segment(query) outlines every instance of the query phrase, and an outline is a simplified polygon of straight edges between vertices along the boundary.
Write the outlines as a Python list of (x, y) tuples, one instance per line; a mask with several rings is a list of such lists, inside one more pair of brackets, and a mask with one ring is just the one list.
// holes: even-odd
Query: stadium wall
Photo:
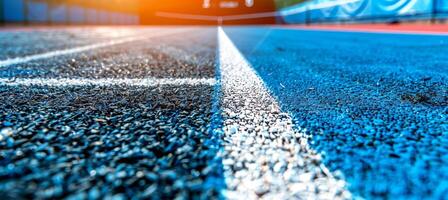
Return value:
[(22, 23), (31, 24), (109, 24), (117, 24), (130, 25), (139, 24), (139, 14), (137, 10), (133, 12), (129, 10), (110, 9), (111, 5), (104, 6), (98, 3), (97, 5), (81, 2), (83, 1), (74, 1), (36, 0), (0, 0), (0, 23), (5, 24), (18, 24)]
[(433, 21), (440, 20), (444, 20), (448, 19), (448, 0), (313, 0), (285, 8), (280, 10), (280, 15), (285, 23), (294, 24), (323, 23), (359, 22), (394, 22), (424, 20), (429, 20)]

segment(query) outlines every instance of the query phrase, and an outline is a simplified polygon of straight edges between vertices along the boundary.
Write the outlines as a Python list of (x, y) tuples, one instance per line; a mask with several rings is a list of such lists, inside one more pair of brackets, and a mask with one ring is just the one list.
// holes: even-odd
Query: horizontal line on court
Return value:
[(133, 79), (114, 79), (110, 78), (104, 79), (89, 79), (83, 78), (79, 79), (65, 78), (15, 78), (11, 79), (5, 78), (0, 78), (0, 85), (7, 86), (47, 86), (56, 87), (79, 86), (115, 86), (119, 85), (130, 86), (152, 87), (156, 86), (171, 85), (176, 86), (189, 85), (193, 86), (198, 85), (205, 85), (214, 86), (217, 81), (213, 78), (201, 78), (197, 79), (189, 78), (155, 78)]
[(366, 28), (354, 28), (346, 27), (348, 28), (340, 27), (335, 27), (313, 26), (304, 26), (298, 25), (300, 26), (273, 26), (273, 28), (280, 29), (296, 30), (303, 31), (315, 31), (330, 32), (353, 33), (363, 33), (380, 34), (384, 34), (407, 35), (415, 35), (442, 36), (448, 36), (448, 32), (429, 31), (423, 30), (404, 30), (384, 29), (380, 29), (374, 28), (370, 29)]
[(36, 60), (44, 59), (64, 55), (69, 54), (73, 54), (81, 52), (114, 45), (130, 42), (138, 40), (147, 39), (152, 37), (156, 37), (165, 34), (172, 34), (185, 31), (187, 30), (178, 31), (162, 31), (156, 32), (152, 35), (142, 36), (135, 36), (117, 40), (113, 41), (105, 42), (89, 45), (67, 49), (61, 50), (57, 50), (44, 53), (32, 55), (21, 57), (13, 58), (0, 61), (0, 68), (5, 67), (12, 65), (24, 63)]
[(221, 16), (211, 15), (201, 15), (182, 13), (161, 12), (157, 12), (156, 15), (160, 17), (172, 18), (185, 19), (201, 20), (208, 21), (216, 21), (218, 22), (236, 20), (250, 19), (259, 18), (264, 18), (271, 17), (280, 16), (280, 12), (263, 12), (246, 14), (234, 15)]

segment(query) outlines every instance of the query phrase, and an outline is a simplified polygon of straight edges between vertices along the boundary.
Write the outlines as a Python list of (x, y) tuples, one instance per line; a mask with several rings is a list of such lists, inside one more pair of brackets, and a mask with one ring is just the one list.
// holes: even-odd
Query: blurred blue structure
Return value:
[(86, 23), (87, 22), (89, 24), (93, 24), (97, 23), (97, 20), (99, 20), (97, 16), (98, 16), (98, 11), (94, 9), (89, 9), (91, 8), (85, 10)]
[(24, 9), (24, 2), (20, 0), (1, 0), (2, 6), (3, 13), (2, 11), (4, 21), (13, 22), (20, 22), (25, 20)]
[(85, 22), (84, 15), (85, 17), (85, 9), (81, 7), (77, 6), (71, 6), (68, 8), (69, 18), (70, 23), (76, 24), (80, 24), (84, 22)]
[(67, 6), (65, 5), (59, 5), (57, 6), (53, 6), (50, 10), (50, 22), (53, 23), (63, 23), (67, 22), (67, 14), (66, 16), (67, 10)]
[(429, 20), (448, 19), (448, 0), (312, 0), (280, 10), (280, 14), (283, 18), (284, 22), (289, 23), (317, 23), (340, 22), (395, 22), (409, 20)]
[(25, 9), (28, 13), (27, 17), (29, 18), (27, 19), (32, 19), (33, 22), (38, 22), (43, 23), (48, 21), (49, 19), (48, 14), (48, 10), (49, 8), (47, 4), (43, 2), (35, 2), (31, 1), (26, 4), (27, 7)]
[(78, 5), (74, 5), (67, 3), (61, 1), (57, 3), (50, 3), (53, 1), (31, 0), (0, 0), (0, 23), (36, 23), (43, 24), (41, 23), (58, 24), (117, 24), (132, 25), (139, 24), (139, 17), (137, 14), (113, 12), (113, 11), (82, 7)]

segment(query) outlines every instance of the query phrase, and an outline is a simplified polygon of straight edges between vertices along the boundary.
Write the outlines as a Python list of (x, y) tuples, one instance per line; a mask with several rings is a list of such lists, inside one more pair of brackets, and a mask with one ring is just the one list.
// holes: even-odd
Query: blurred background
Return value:
[(0, 17), (2, 22), (8, 24), (140, 24), (139, 10), (140, 0), (0, 0), (1, 13)]
[(378, 23), (422, 22), (445, 23), (448, 18), (448, 0), (187, 0), (173, 0), (169, 1), (165, 0), (0, 0), (0, 24), (44, 24), (65, 25), (69, 24), (96, 25), (150, 25), (155, 24), (159, 25), (168, 24), (207, 24), (212, 25), (221, 24), (294, 24), (341, 23)]

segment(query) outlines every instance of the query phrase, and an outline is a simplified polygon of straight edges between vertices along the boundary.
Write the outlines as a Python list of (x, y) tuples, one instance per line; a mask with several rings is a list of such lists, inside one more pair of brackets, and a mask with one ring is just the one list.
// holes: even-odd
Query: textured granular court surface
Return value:
[(98, 27), (31, 29), (0, 31), (0, 81), (0, 198), (11, 199), (29, 198), (114, 199), (200, 199), (218, 198), (239, 199), (320, 199), (447, 198), (448, 109), (448, 55), (448, 36), (393, 34), (284, 29), (280, 27), (124, 27), (120, 28)]
[(313, 137), (310, 141), (312, 148), (320, 152), (327, 167), (335, 174), (343, 175), (352, 193), (368, 199), (383, 198), (423, 198), (446, 199), (448, 193), (446, 172), (448, 165), (446, 157), (448, 136), (448, 53), (448, 37), (437, 35), (343, 32), (331, 30), (293, 30), (276, 28), (227, 28), (226, 32), (280, 102), (284, 110), (292, 114), (294, 124)]
[[(177, 30), (153, 28), (125, 30), (133, 36), (146, 37), (138, 40), (85, 51), (5, 66), (1, 70), (4, 85), (0, 87), (1, 117), (0, 189), (2, 197), (9, 198), (104, 198), (142, 198), (169, 199), (179, 197), (218, 197), (219, 189), (223, 187), (220, 163), (216, 156), (218, 150), (217, 139), (212, 134), (211, 121), (215, 71), (216, 28), (208, 28)], [(93, 34), (86, 38), (97, 43), (114, 38), (99, 38)], [(64, 38), (67, 30), (53, 33), (58, 36), (52, 43), (59, 43), (59, 37)], [(88, 41), (72, 39), (70, 45), (79, 45)], [(76, 38), (87, 37), (83, 35), (77, 36), (75, 30), (69, 30)], [(44, 30), (41, 37), (46, 38), (49, 33)]]

